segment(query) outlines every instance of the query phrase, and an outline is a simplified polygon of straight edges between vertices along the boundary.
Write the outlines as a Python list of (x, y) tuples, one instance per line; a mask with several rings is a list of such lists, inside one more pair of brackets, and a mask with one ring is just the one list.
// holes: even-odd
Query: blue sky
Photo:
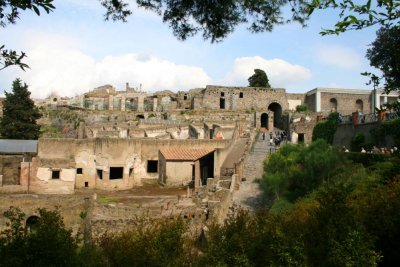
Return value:
[(331, 10), (314, 13), (306, 29), (297, 24), (277, 26), (272, 33), (251, 34), (243, 25), (221, 43), (212, 44), (198, 36), (183, 42), (176, 39), (167, 25), (163, 24), (160, 17), (144, 10), (135, 10), (127, 23), (115, 22), (105, 22), (103, 18), (104, 10), (97, 0), (55, 0), (56, 10), (50, 14), (44, 14), (39, 17), (30, 12), (23, 13), (16, 25), (10, 25), (0, 30), (0, 41), (9, 48), (25, 52), (29, 55), (26, 61), (32, 68), (23, 73), (17, 66), (0, 71), (0, 95), (5, 90), (10, 92), (12, 80), (19, 77), (28, 84), (34, 98), (44, 98), (53, 93), (62, 96), (75, 96), (105, 84), (110, 84), (123, 91), (126, 81), (133, 87), (137, 87), (141, 84), (144, 91), (151, 92), (168, 89), (172, 91), (180, 91), (204, 87), (208, 84), (244, 86), (248, 84), (247, 78), (252, 74), (255, 68), (264, 69), (270, 78), (270, 84), (274, 87), (286, 88), (288, 92), (305, 92), (316, 87), (371, 88), (364, 83), (368, 80), (359, 73), (372, 70), (364, 56), (369, 45), (375, 38), (376, 28), (348, 32), (337, 36), (323, 36), (319, 34), (322, 28), (330, 28), (338, 18), (336, 12)]

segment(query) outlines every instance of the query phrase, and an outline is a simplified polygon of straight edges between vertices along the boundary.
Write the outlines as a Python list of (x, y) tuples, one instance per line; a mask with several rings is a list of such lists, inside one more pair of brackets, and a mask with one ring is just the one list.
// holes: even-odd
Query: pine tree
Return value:
[(248, 79), (250, 88), (251, 87), (262, 87), (271, 88), (267, 74), (263, 70), (259, 69), (255, 69), (254, 72), (254, 74)]
[(37, 125), (36, 120), (40, 118), (41, 114), (30, 97), (30, 93), (26, 84), (22, 84), (20, 79), (16, 79), (13, 83), (12, 88), (12, 93), (5, 92), (6, 97), (3, 103), (3, 116), (0, 120), (0, 136), (4, 139), (13, 139), (34, 140), (39, 138), (40, 129), (40, 125)]

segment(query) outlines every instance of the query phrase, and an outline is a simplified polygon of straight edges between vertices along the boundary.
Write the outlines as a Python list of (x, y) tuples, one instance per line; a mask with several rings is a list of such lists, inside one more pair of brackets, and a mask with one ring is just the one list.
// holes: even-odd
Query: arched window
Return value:
[(27, 233), (35, 233), (37, 230), (38, 225), (39, 221), (39, 217), (34, 215), (32, 216), (30, 216), (26, 221), (26, 229)]
[(337, 100), (335, 98), (331, 98), (330, 101), (330, 110), (336, 112), (337, 110)]
[(356, 101), (356, 110), (359, 111), (363, 112), (363, 101), (359, 99)]

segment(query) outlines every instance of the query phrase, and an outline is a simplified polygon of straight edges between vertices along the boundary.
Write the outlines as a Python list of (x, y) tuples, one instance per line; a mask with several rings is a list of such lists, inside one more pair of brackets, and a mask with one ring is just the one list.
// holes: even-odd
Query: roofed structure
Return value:
[(174, 160), (179, 161), (195, 161), (215, 151), (215, 149), (211, 148), (198, 149), (182, 148), (162, 148), (161, 150), (160, 148), (160, 153), (164, 156), (165, 160), (172, 161)]

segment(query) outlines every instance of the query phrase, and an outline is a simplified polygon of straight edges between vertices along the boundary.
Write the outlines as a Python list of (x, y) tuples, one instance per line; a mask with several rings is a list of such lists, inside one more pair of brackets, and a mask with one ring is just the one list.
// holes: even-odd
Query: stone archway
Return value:
[(269, 117), (267, 113), (262, 113), (261, 116), (260, 120), (261, 126), (261, 128), (268, 128), (268, 123)]
[(268, 106), (268, 110), (272, 111), (274, 113), (273, 126), (278, 128), (282, 128), (282, 107), (279, 103), (275, 102), (273, 102)]
[(33, 233), (38, 230), (37, 229), (39, 221), (39, 217), (34, 215), (27, 218), (26, 223), (26, 232), (29, 233)]

